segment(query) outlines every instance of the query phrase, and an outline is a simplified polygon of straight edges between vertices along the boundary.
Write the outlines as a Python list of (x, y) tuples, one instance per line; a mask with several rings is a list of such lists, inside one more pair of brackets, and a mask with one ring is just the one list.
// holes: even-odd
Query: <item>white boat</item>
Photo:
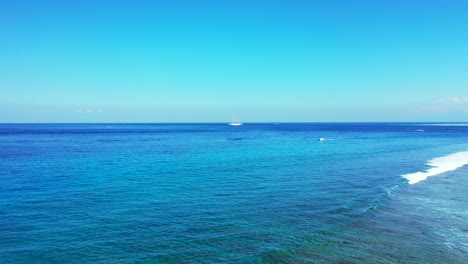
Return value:
[(234, 126), (240, 126), (244, 124), (240, 122), (239, 119), (233, 116), (232, 120), (229, 124), (229, 125)]

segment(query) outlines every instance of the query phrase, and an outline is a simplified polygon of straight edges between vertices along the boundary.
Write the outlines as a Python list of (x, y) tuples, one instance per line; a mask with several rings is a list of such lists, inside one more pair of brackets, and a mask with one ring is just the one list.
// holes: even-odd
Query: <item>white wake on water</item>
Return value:
[(407, 178), (410, 184), (414, 184), (424, 180), (431, 176), (433, 176), (450, 171), (456, 170), (458, 168), (468, 164), (468, 151), (460, 152), (455, 153), (445, 156), (431, 159), (427, 163), (428, 166), (433, 167), (425, 171), (402, 175), (402, 177)]

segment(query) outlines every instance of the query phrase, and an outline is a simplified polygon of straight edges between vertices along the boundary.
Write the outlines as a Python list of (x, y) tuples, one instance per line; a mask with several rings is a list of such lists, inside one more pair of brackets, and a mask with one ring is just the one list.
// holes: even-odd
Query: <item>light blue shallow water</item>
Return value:
[(427, 170), (425, 164), (430, 159), (468, 150), (468, 126), (437, 126), (426, 124), (246, 124), (240, 128), (221, 124), (0, 124), (0, 263), (323, 263), (465, 263), (468, 259), (468, 199), (466, 195), (468, 167), (464, 166), (412, 185), (400, 175)]

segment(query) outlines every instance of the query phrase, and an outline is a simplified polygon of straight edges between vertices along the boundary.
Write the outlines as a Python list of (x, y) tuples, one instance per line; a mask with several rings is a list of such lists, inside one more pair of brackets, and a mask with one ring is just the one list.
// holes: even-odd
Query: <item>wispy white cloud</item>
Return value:
[(81, 114), (100, 114), (105, 112), (101, 109), (85, 108), (78, 108), (74, 110), (74, 113)]
[(438, 99), (438, 100), (429, 107), (426, 109), (430, 112), (446, 112), (444, 113), (451, 112), (468, 112), (468, 97), (459, 97), (453, 96), (451, 97), (446, 97)]
[(468, 97), (448, 97), (444, 98), (440, 98), (437, 102), (442, 103), (446, 103), (463, 104), (468, 103)]

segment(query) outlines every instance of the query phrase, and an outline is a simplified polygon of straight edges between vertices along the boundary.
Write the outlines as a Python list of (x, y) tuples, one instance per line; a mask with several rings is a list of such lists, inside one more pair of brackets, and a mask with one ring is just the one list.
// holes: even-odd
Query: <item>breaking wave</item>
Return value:
[(444, 173), (450, 171), (456, 170), (456, 169), (468, 164), (468, 150), (463, 152), (459, 152), (451, 154), (446, 156), (434, 158), (428, 161), (427, 164), (430, 168), (424, 171), (402, 175), (402, 177), (407, 179), (409, 182), (409, 184), (414, 184), (424, 180), (429, 177)]

